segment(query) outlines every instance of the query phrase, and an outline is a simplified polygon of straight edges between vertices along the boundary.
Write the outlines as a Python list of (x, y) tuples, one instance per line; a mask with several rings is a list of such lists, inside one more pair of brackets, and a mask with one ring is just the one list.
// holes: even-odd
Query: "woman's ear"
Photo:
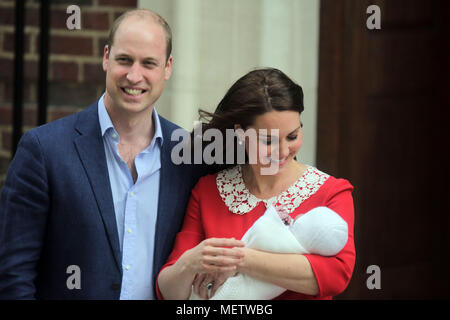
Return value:
[(242, 145), (245, 139), (245, 133), (241, 126), (242, 125), (236, 124), (234, 126), (235, 134), (238, 140), (238, 142), (241, 146)]

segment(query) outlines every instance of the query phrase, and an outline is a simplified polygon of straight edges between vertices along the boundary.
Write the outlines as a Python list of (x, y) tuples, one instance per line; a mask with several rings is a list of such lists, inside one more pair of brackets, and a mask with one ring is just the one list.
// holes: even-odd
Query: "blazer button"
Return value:
[(111, 285), (111, 289), (114, 290), (120, 290), (121, 286), (121, 284), (117, 283), (112, 283)]

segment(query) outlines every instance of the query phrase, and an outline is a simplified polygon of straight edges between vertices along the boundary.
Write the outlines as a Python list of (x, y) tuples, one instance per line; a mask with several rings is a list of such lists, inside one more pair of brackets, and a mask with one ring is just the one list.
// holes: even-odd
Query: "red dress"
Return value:
[[(305, 213), (318, 206), (325, 206), (333, 210), (341, 216), (348, 224), (348, 240), (344, 248), (335, 257), (326, 257), (310, 254), (305, 254), (312, 267), (318, 284), (319, 292), (317, 296), (306, 295), (288, 290), (275, 299), (329, 299), (345, 290), (352, 275), (355, 261), (355, 251), (353, 234), (354, 218), (354, 211), (352, 195), (353, 186), (345, 179), (337, 179), (309, 166), (300, 178), (289, 188), (276, 197), (266, 200), (260, 200), (250, 193), (243, 182), (240, 165), (213, 175), (209, 175), (201, 178), (193, 190), (188, 206), (183, 226), (176, 238), (174, 248), (166, 263), (162, 269), (174, 264), (185, 251), (194, 247), (207, 238), (231, 238), (240, 239), (259, 217), (264, 214), (267, 206), (271, 203), (280, 205), (287, 210), (292, 218)], [(157, 284), (156, 285), (157, 297), (163, 299)]]

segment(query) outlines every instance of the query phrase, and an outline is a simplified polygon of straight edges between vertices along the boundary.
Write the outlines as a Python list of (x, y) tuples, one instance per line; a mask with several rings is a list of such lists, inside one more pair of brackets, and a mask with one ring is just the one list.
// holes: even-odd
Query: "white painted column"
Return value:
[(303, 88), (305, 109), (302, 115), (304, 139), (302, 148), (299, 155), (301, 161), (315, 166), (317, 114), (319, 11), (320, 4), (319, 0), (174, 0), (139, 0), (138, 6), (155, 10), (163, 16), (171, 25), (173, 33), (173, 47), (174, 65), (172, 77), (166, 85), (163, 95), (157, 104), (158, 112), (190, 131), (198, 115), (198, 107), (213, 111), (222, 97), (233, 82), (250, 70), (263, 67), (275, 67), (283, 71)]
[(173, 52), (174, 62), (173, 77), (171, 80), (171, 120), (181, 126), (190, 130), (193, 126), (193, 121), (197, 119), (197, 115), (194, 111), (198, 106), (200, 92), (198, 87), (199, 69), (199, 40), (200, 36), (199, 31), (199, 25), (201, 20), (200, 13), (200, 4), (201, 0), (174, 0), (173, 23)]
[(301, 119), (304, 125), (303, 132), (303, 145), (298, 156), (301, 162), (308, 164), (315, 165), (316, 159), (317, 98), (318, 79), (317, 75), (318, 71), (319, 1), (315, 0), (264, 0), (261, 9), (261, 43), (260, 62), (261, 66), (274, 67), (281, 70), (302, 87), (304, 94), (304, 102), (305, 110), (302, 115)]
[(291, 29), (298, 31), (293, 35), (292, 48), (292, 66), (296, 73), (294, 79), (302, 86), (304, 93), (304, 102), (305, 110), (302, 115), (303, 129), (304, 139), (302, 149), (299, 153), (299, 161), (316, 166), (317, 132), (317, 106), (319, 58), (319, 32), (320, 0), (307, 0), (297, 1), (293, 0), (293, 4)]

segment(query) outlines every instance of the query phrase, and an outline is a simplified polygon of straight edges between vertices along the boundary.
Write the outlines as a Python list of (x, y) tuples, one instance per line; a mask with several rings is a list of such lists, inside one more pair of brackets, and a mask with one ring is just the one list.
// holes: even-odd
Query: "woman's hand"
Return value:
[[(240, 240), (221, 238), (211, 238), (203, 241), (193, 248), (184, 252), (180, 257), (175, 264), (162, 270), (158, 277), (158, 285), (164, 298), (167, 299), (188, 299), (191, 293), (193, 285), (199, 274), (203, 279), (197, 279), (197, 289), (198, 291), (206, 274), (222, 273), (236, 271), (237, 266), (241, 261), (244, 254), (241, 250), (245, 244)], [(206, 291), (201, 293), (203, 298), (208, 298), (207, 295), (208, 290), (205, 286)], [(210, 282), (206, 282), (206, 285)]]
[(208, 273), (202, 274), (197, 274), (194, 281), (193, 285), (193, 289), (196, 294), (203, 299), (207, 299), (211, 298), (227, 279), (236, 275), (237, 271), (235, 270), (231, 270), (233, 271), (223, 272)]
[(191, 284), (194, 286), (194, 292), (201, 297), (205, 299), (209, 298), (208, 291), (215, 292), (220, 285), (230, 276), (235, 274), (238, 264), (242, 261), (243, 253), (240, 249), (245, 246), (244, 242), (237, 240), (233, 238), (229, 239), (225, 238), (210, 238), (203, 241), (195, 247), (185, 252), (176, 263), (183, 266), (181, 268), (196, 276)]
[(216, 273), (234, 271), (243, 257), (243, 252), (237, 248), (245, 247), (244, 242), (235, 239), (219, 238), (210, 238), (203, 241), (195, 247), (187, 251), (180, 257), (179, 262), (193, 274)]

